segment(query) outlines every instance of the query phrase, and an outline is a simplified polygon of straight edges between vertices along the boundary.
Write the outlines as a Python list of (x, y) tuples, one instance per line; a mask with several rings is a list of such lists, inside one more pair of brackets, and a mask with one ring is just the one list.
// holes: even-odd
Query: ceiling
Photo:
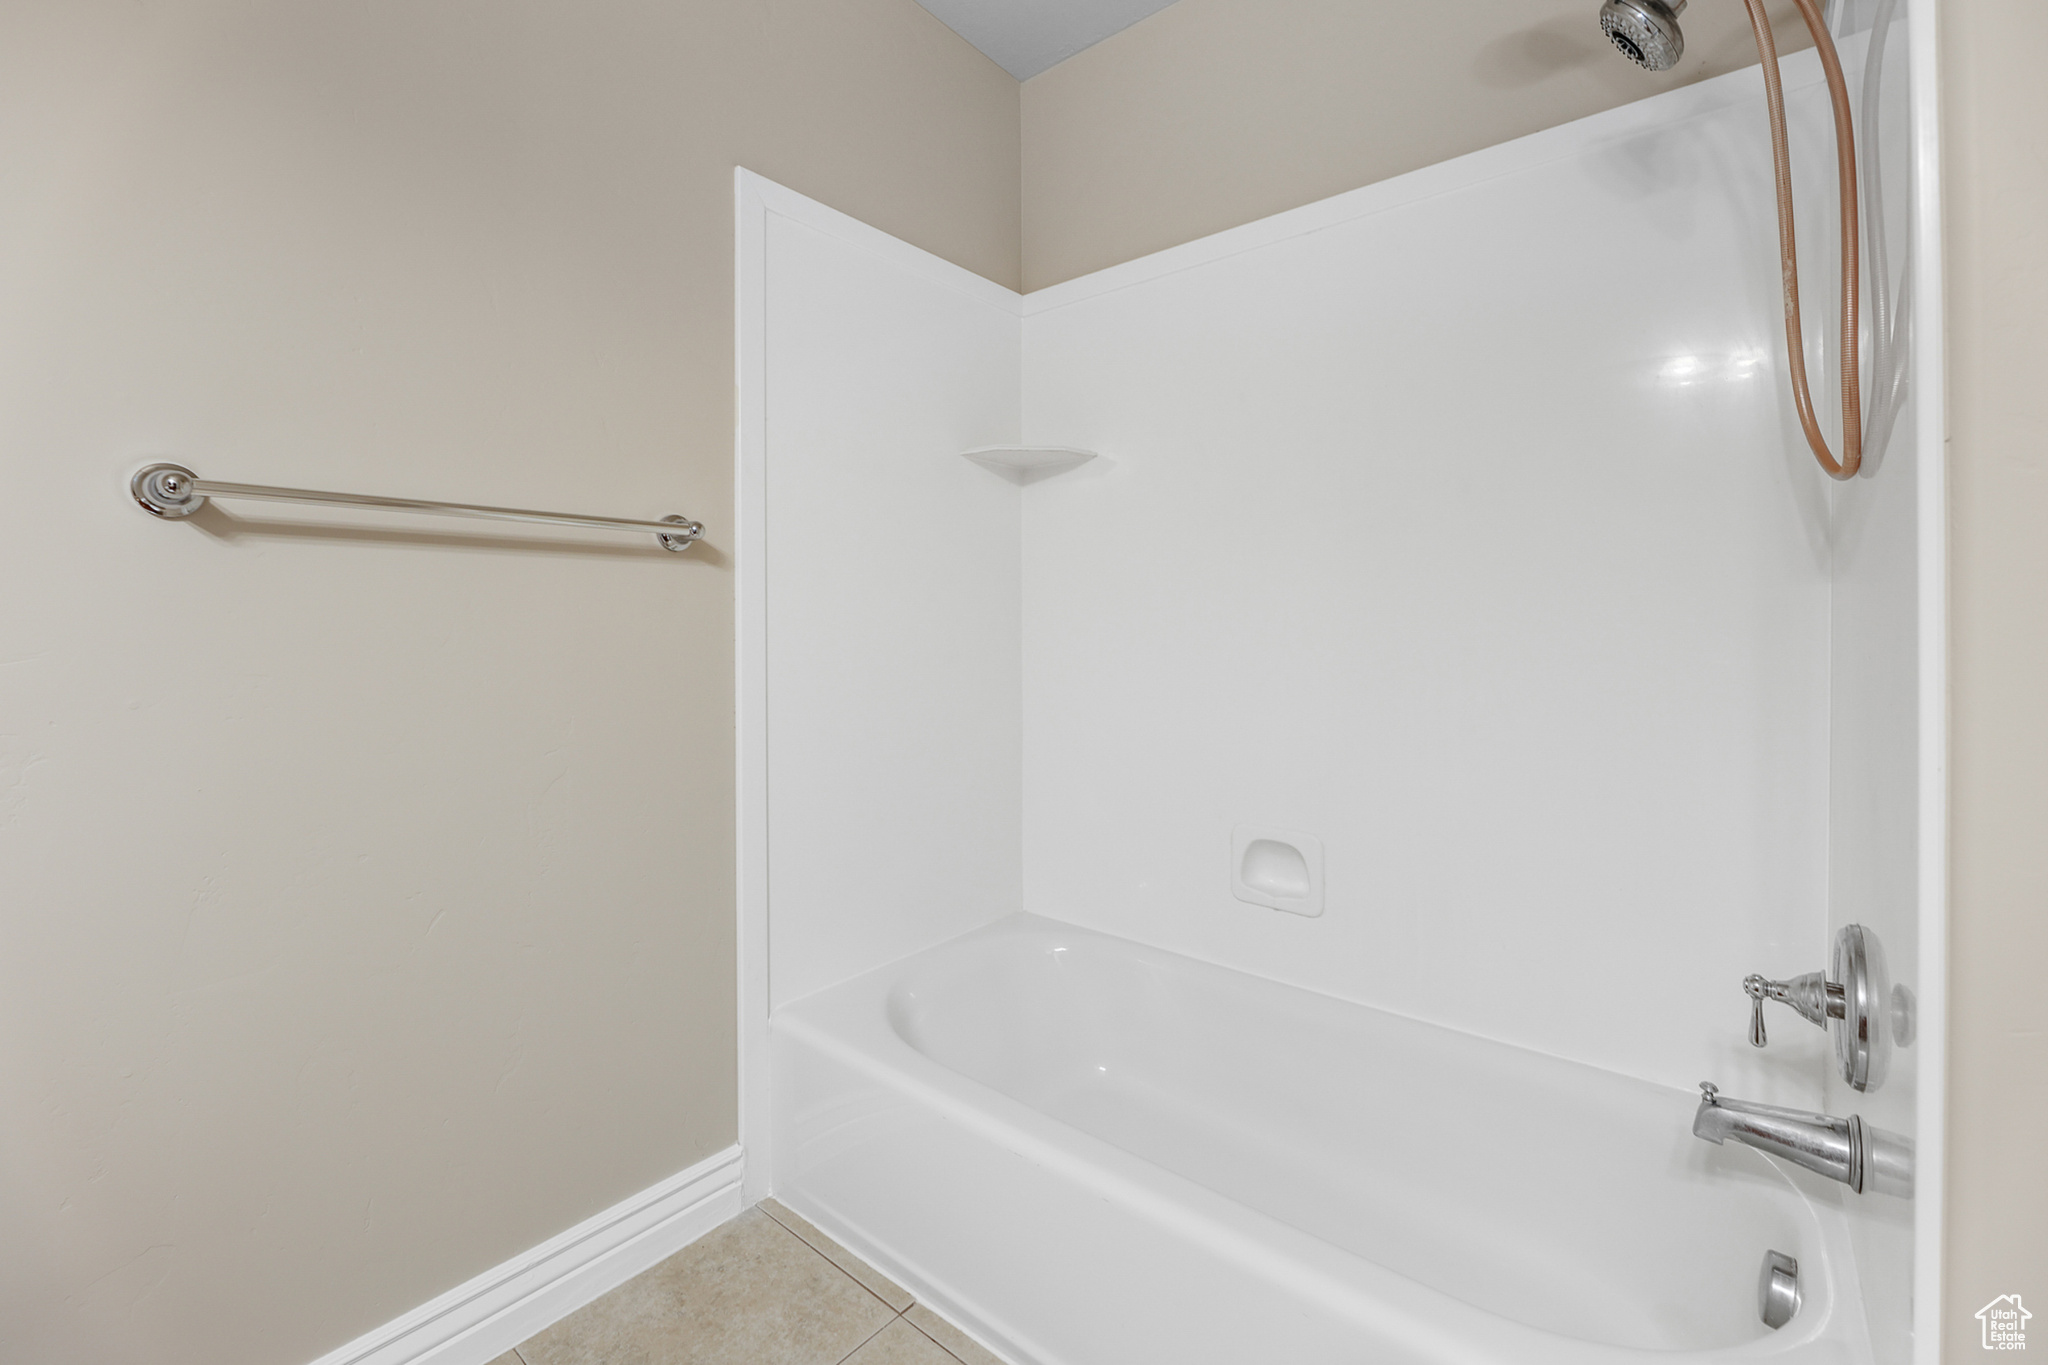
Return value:
[(1174, 0), (919, 0), (922, 6), (1019, 80), (1027, 79), (1165, 7)]

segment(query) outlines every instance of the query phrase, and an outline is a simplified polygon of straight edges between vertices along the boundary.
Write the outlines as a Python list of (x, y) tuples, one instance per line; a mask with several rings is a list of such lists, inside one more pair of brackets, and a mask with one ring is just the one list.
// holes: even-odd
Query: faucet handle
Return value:
[(1848, 924), (1836, 933), (1829, 972), (1811, 972), (1785, 981), (1773, 981), (1755, 973), (1744, 978), (1742, 985), (1751, 1002), (1750, 1044), (1761, 1049), (1767, 1043), (1764, 1000), (1771, 999), (1787, 1005), (1812, 1024), (1833, 1035), (1835, 1058), (1842, 1078), (1858, 1092), (1873, 1089), (1883, 1082), (1892, 1046), (1905, 1044), (1893, 1033), (1897, 1026), (1885, 1013), (1890, 990), (1882, 949), (1875, 935), (1862, 925)]
[(1703, 1081), (1698, 1084), (1702, 1094), (1702, 1102), (1707, 1105), (1713, 1105), (1717, 1104), (1718, 1087), (1712, 1082)]
[(1767, 1044), (1763, 1005), (1765, 999), (1772, 999), (1788, 1005), (1815, 1026), (1825, 1028), (1830, 1017), (1842, 1018), (1844, 1014), (1844, 987), (1827, 981), (1823, 972), (1812, 972), (1784, 981), (1771, 981), (1757, 973), (1744, 978), (1744, 991), (1752, 1000), (1750, 1043), (1759, 1049)]
[(1764, 1009), (1765, 988), (1769, 983), (1761, 975), (1752, 974), (1744, 979), (1744, 989), (1752, 1001), (1752, 1015), (1749, 1033), (1749, 1041), (1753, 1047), (1762, 1048), (1767, 1045), (1767, 1038)]

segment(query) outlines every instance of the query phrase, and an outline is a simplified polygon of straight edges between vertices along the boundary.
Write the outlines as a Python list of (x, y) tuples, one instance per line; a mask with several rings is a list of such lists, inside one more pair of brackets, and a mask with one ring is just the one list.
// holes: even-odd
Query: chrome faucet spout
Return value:
[(1907, 1139), (1864, 1124), (1860, 1116), (1843, 1117), (1721, 1097), (1712, 1083), (1702, 1083), (1702, 1098), (1693, 1123), (1694, 1136), (1718, 1144), (1731, 1139), (1836, 1180), (1861, 1193), (1867, 1190), (1911, 1197), (1913, 1176), (1913, 1144)]
[(1694, 1135), (1718, 1145), (1728, 1138), (1782, 1158), (1846, 1184), (1861, 1192), (1863, 1177), (1859, 1118), (1839, 1119), (1826, 1115), (1720, 1097), (1710, 1085), (1703, 1085), (1703, 1096), (1693, 1124)]

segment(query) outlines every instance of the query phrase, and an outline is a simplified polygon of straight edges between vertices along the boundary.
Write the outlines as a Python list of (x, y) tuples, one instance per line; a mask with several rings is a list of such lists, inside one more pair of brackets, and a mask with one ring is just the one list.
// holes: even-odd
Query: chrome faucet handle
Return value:
[(1841, 985), (1827, 981), (1823, 972), (1812, 972), (1784, 981), (1772, 981), (1756, 973), (1744, 978), (1743, 987), (1753, 1003), (1749, 1042), (1760, 1049), (1767, 1043), (1763, 1004), (1766, 999), (1776, 1000), (1789, 1006), (1814, 1026), (1825, 1028), (1829, 1018), (1844, 1018), (1845, 994)]
[(1767, 1042), (1764, 1000), (1786, 1004), (1809, 1022), (1833, 1035), (1835, 1057), (1842, 1079), (1858, 1092), (1872, 1090), (1883, 1084), (1893, 1046), (1910, 1045), (1906, 1039), (1894, 1036), (1899, 1027), (1893, 1010), (1887, 1008), (1893, 994), (1878, 937), (1863, 925), (1849, 924), (1836, 931), (1829, 969), (1775, 982), (1755, 973), (1744, 978), (1743, 987), (1751, 1002), (1750, 1043), (1761, 1049)]
[(1702, 1104), (1711, 1106), (1717, 1104), (1718, 1086), (1711, 1082), (1704, 1081), (1699, 1083), (1699, 1087), (1702, 1093)]

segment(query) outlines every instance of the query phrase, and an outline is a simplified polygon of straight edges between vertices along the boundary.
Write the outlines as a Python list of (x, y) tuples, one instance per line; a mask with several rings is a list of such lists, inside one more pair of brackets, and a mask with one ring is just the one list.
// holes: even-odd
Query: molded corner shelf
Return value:
[(1015, 483), (1021, 485), (1068, 471), (1097, 457), (1095, 452), (1076, 448), (1048, 447), (997, 446), (963, 452), (963, 457)]

